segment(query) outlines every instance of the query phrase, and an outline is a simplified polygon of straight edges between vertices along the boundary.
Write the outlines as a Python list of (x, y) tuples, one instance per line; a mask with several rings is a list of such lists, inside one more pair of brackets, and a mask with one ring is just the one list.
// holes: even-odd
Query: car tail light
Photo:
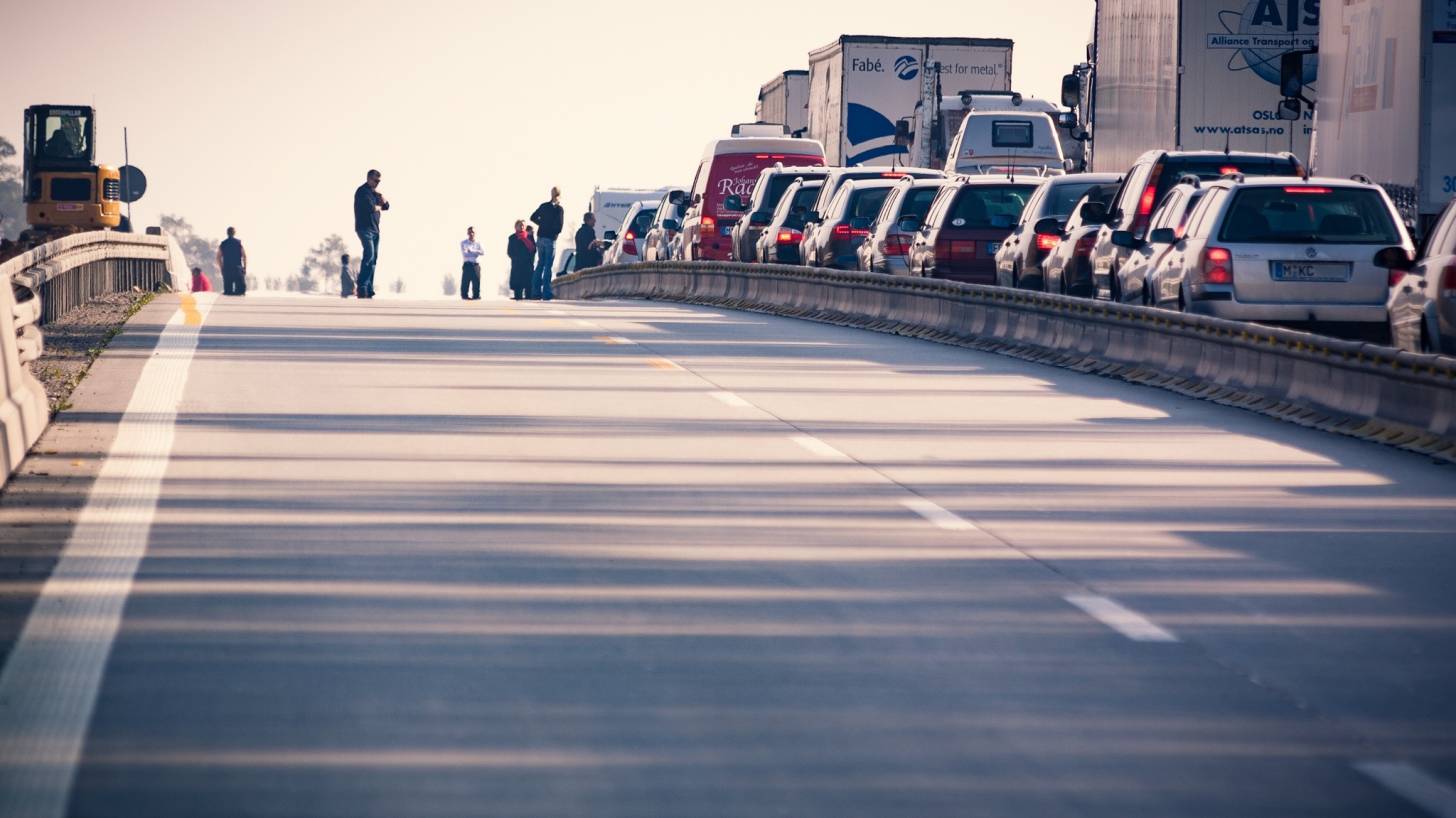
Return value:
[(1053, 234), (1036, 234), (1035, 241), (1036, 249), (1045, 252), (1049, 252), (1055, 249), (1061, 238), (1060, 236)]
[(1333, 193), (1332, 189), (1327, 187), (1285, 187), (1284, 192), (1290, 194), (1304, 194), (1323, 195)]
[(705, 233), (709, 233), (715, 230), (717, 224), (716, 217), (706, 215), (701, 217), (701, 231)]
[(852, 228), (848, 223), (839, 223), (833, 229), (832, 234), (835, 239), (845, 240), (857, 237), (863, 237), (868, 236), (868, 230)]
[(1089, 257), (1096, 245), (1097, 237), (1097, 233), (1090, 233), (1078, 239), (1074, 247), (1074, 255), (1080, 257)]
[(623, 236), (623, 252), (632, 255), (638, 255), (638, 250), (636, 244), (636, 237), (633, 232), (629, 231)]
[(1225, 248), (1215, 247), (1209, 247), (1204, 250), (1202, 262), (1203, 278), (1207, 284), (1232, 284), (1231, 261), (1231, 252)]
[(1388, 269), (1388, 287), (1392, 288), (1398, 285), (1406, 276), (1406, 270)]
[(1219, 168), (1219, 173), (1224, 176), (1239, 173), (1240, 169), (1235, 166), (1224, 166)]
[(1158, 182), (1163, 170), (1162, 162), (1154, 165), (1150, 174), (1145, 188), (1140, 195), (1135, 218), (1131, 226), (1132, 233), (1142, 234), (1148, 225), (1152, 213), (1155, 208)]
[(1446, 265), (1442, 271), (1439, 286), (1440, 296), (1444, 298), (1456, 298), (1456, 263)]
[(887, 256), (907, 256), (911, 243), (911, 238), (909, 235), (892, 233), (887, 235), (881, 246), (882, 253)]
[(778, 231), (776, 238), (776, 244), (781, 245), (798, 245), (802, 240), (802, 232), (795, 230), (786, 228)]
[(907, 173), (899, 172), (885, 172), (880, 175), (884, 178), (903, 178), (909, 175)]

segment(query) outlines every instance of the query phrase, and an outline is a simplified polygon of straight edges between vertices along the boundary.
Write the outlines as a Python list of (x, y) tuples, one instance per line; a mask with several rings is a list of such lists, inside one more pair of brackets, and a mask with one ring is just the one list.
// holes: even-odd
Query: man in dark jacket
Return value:
[(574, 268), (578, 271), (602, 265), (603, 260), (602, 243), (597, 240), (595, 229), (595, 217), (593, 213), (589, 212), (583, 215), (583, 222), (575, 236), (575, 255), (576, 263)]
[(551, 280), (555, 258), (555, 244), (563, 228), (564, 222), (564, 210), (560, 204), (561, 190), (553, 186), (550, 200), (541, 204), (532, 215), (529, 220), (539, 227), (536, 242), (538, 258), (532, 281), (532, 297), (550, 301), (552, 297)]
[(236, 230), (232, 227), (227, 227), (227, 239), (220, 243), (217, 252), (217, 263), (222, 272), (224, 284), (223, 294), (240, 296), (246, 293), (246, 276), (247, 256), (241, 241), (236, 238)]
[(356, 282), (356, 296), (361, 299), (374, 298), (373, 285), (378, 253), (380, 230), (380, 213), (390, 208), (389, 202), (377, 190), (382, 177), (379, 171), (371, 169), (367, 172), (366, 182), (356, 189), (354, 197), (354, 213), (355, 229), (363, 247), (363, 253)]

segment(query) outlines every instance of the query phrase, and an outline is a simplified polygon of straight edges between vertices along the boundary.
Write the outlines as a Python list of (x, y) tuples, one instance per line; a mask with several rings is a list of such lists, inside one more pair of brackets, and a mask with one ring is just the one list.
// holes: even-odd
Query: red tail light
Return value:
[(1081, 257), (1086, 257), (1090, 255), (1096, 244), (1097, 234), (1090, 233), (1077, 240), (1074, 249), (1074, 255)]
[(638, 251), (636, 244), (636, 237), (634, 232), (629, 231), (623, 235), (623, 252), (628, 254), (637, 255)]
[(1439, 288), (1441, 297), (1448, 298), (1456, 298), (1456, 264), (1448, 264), (1442, 271), (1439, 283)]
[(1036, 234), (1035, 241), (1036, 249), (1045, 252), (1049, 252), (1055, 249), (1061, 238), (1060, 236), (1053, 234)]
[(716, 217), (706, 215), (701, 217), (701, 229), (705, 232), (710, 232), (716, 229)]
[(1202, 271), (1205, 282), (1209, 284), (1232, 284), (1231, 261), (1231, 254), (1228, 249), (1216, 247), (1209, 247), (1204, 250), (1202, 262)]
[(1394, 269), (1388, 269), (1388, 287), (1392, 288), (1398, 285), (1406, 276), (1406, 271)]
[(887, 235), (885, 239), (882, 243), (881, 249), (884, 254), (888, 256), (907, 256), (911, 243), (911, 237), (907, 235), (891, 233)]
[(1327, 187), (1285, 187), (1284, 192), (1290, 194), (1304, 194), (1323, 195), (1333, 193), (1332, 189)]
[(777, 245), (798, 245), (802, 240), (802, 232), (790, 229), (782, 229), (777, 232), (776, 241)]
[(1140, 235), (1145, 231), (1156, 204), (1157, 186), (1164, 166), (1160, 163), (1153, 166), (1145, 188), (1139, 198), (1137, 211), (1130, 231)]
[(847, 223), (839, 223), (833, 229), (832, 234), (834, 238), (842, 240), (849, 239), (856, 237), (863, 237), (868, 236), (868, 230), (854, 229)]
[(1239, 168), (1235, 166), (1225, 166), (1219, 168), (1220, 175), (1225, 175), (1236, 174), (1240, 172)]

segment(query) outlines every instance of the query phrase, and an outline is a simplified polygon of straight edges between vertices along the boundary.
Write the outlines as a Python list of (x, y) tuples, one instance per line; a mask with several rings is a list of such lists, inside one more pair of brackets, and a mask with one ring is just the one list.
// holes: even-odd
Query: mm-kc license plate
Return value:
[(1284, 261), (1282, 262), (1271, 262), (1271, 277), (1277, 281), (1290, 281), (1341, 282), (1350, 280), (1351, 266), (1347, 263), (1313, 262), (1298, 262)]

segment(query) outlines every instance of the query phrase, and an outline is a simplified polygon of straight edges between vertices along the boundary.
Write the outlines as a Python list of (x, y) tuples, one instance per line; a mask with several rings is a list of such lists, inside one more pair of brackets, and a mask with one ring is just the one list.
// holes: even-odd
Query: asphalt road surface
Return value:
[[(50, 583), (8, 578), (0, 594), (31, 617), (6, 645), (0, 721), (28, 756), (4, 761), (14, 816), (632, 816), (894, 816), (1179, 817), (1456, 815), (1456, 467), (1164, 392), (926, 342), (759, 315), (644, 302), (477, 304), (250, 297), (191, 306), (161, 333), (160, 356), (134, 343), (106, 353), (96, 378), (140, 377), (151, 398), (110, 383), (111, 410), (79, 404), (62, 422), (93, 437), (123, 427)], [(138, 330), (172, 317), (176, 301), (148, 308)]]

